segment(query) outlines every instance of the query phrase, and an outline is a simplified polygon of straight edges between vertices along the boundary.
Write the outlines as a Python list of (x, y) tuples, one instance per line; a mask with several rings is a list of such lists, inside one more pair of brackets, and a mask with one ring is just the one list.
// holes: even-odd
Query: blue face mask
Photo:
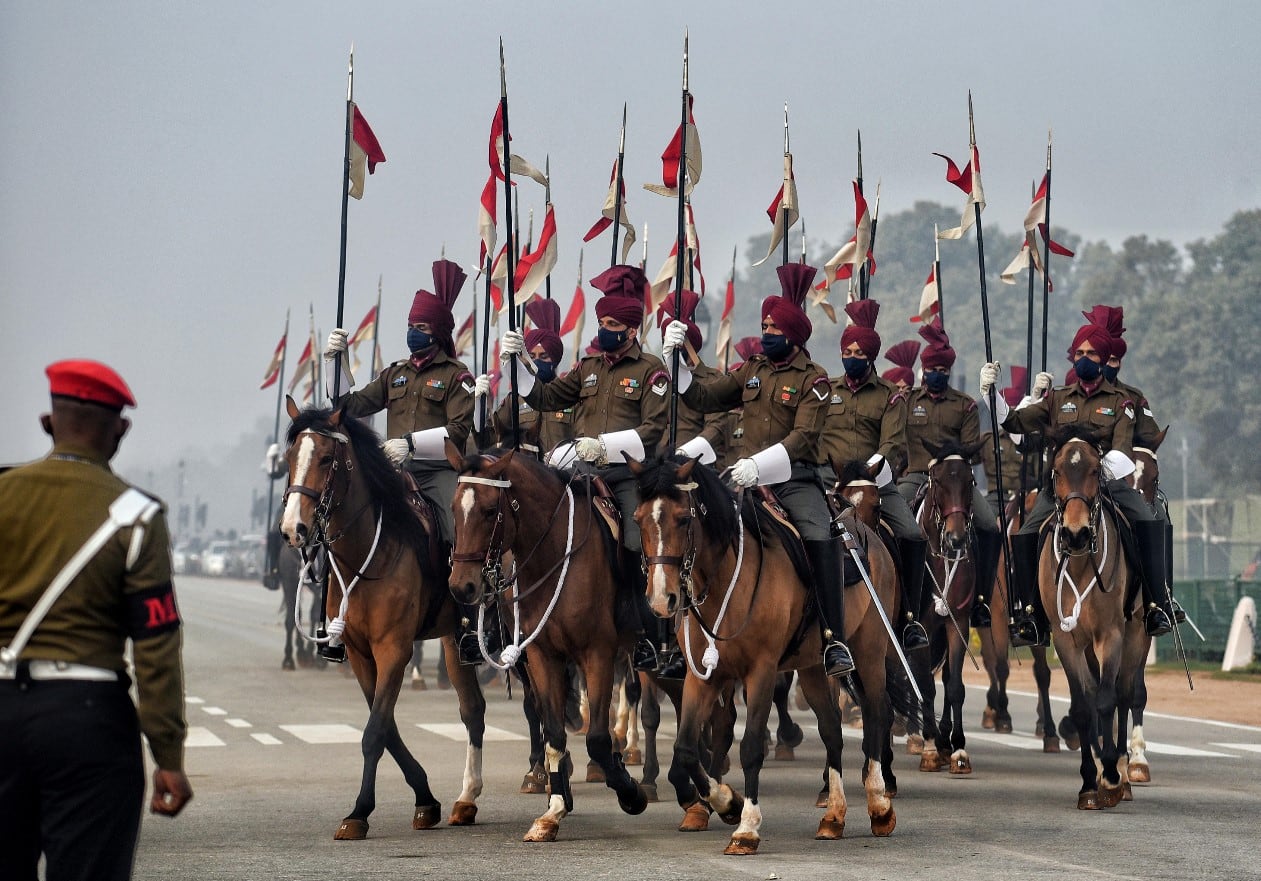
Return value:
[(846, 375), (850, 379), (854, 381), (860, 380), (867, 375), (870, 365), (869, 359), (861, 358), (842, 358), (842, 361)]
[(1115, 383), (1119, 374), (1120, 366), (1114, 367), (1102, 363), (1101, 370), (1103, 375), (1106, 380), (1111, 383)]
[(1081, 358), (1075, 362), (1074, 369), (1079, 380), (1086, 383), (1091, 383), (1097, 380), (1101, 376), (1101, 364), (1089, 358)]
[(549, 361), (535, 359), (534, 362), (537, 372), (537, 379), (543, 383), (547, 383), (553, 380), (556, 376), (555, 369), (555, 364)]
[(600, 349), (605, 352), (613, 352), (621, 348), (626, 342), (628, 338), (628, 330), (619, 331), (615, 331), (601, 326), (598, 330), (598, 344)]
[(429, 348), (434, 344), (434, 339), (432, 335), (419, 330), (415, 328), (409, 328), (407, 334), (407, 344), (409, 353), (417, 353)]
[(777, 363), (786, 360), (790, 352), (791, 346), (786, 336), (782, 334), (776, 334), (764, 333), (761, 340), (762, 353), (770, 360)]
[(936, 371), (929, 371), (924, 374), (924, 385), (930, 393), (939, 394), (948, 388), (949, 382), (949, 378), (948, 374)]

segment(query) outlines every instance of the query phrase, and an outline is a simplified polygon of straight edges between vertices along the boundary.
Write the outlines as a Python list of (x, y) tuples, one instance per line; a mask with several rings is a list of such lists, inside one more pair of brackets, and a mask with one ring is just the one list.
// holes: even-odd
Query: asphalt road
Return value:
[[(563, 821), (555, 844), (526, 844), (520, 839), (546, 799), (517, 793), (528, 759), (518, 690), (510, 701), (501, 686), (490, 687), (484, 787), (477, 826), (412, 831), (412, 795), (387, 755), (380, 766), (377, 804), (367, 841), (334, 842), (332, 833), (353, 802), (362, 766), (357, 738), (367, 714), (356, 684), (338, 668), (282, 672), (280, 597), (251, 582), (184, 576), (177, 586), (183, 613), (190, 735), (186, 764), (197, 795), (177, 820), (145, 816), (135, 877), (161, 879), (255, 879), (742, 878), (983, 878), (1234, 879), (1257, 878), (1258, 804), (1261, 797), (1261, 728), (1204, 721), (1149, 717), (1146, 727), (1154, 783), (1135, 787), (1135, 800), (1108, 811), (1076, 811), (1078, 754), (1044, 755), (1032, 734), (1032, 701), (1014, 698), (1015, 735), (996, 735), (979, 729), (983, 694), (970, 690), (966, 710), (974, 774), (964, 778), (918, 772), (918, 760), (898, 748), (897, 830), (889, 839), (870, 836), (858, 772), (858, 732), (846, 733), (845, 785), (850, 809), (845, 839), (826, 843), (812, 839), (821, 811), (813, 807), (824, 754), (807, 712), (797, 717), (808, 733), (794, 763), (770, 761), (762, 776), (763, 845), (753, 857), (723, 857), (730, 830), (714, 819), (707, 833), (685, 834), (675, 831), (682, 814), (662, 773), (660, 801), (636, 818), (623, 815), (604, 785), (575, 782), (576, 811)], [(460, 790), (465, 749), (453, 692), (434, 689), (434, 652), (426, 655), (429, 691), (403, 690), (398, 723), (447, 811)], [(583, 744), (570, 740), (576, 766), (585, 765)]]

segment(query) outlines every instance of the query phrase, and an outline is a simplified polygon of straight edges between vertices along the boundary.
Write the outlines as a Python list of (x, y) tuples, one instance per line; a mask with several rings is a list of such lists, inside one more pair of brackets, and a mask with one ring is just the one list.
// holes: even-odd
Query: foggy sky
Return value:
[[(378, 275), (384, 276), (382, 343), (386, 359), (402, 357), (406, 310), (441, 250), (467, 266), (477, 260), (477, 199), (487, 175), (487, 134), (498, 97), (497, 37), (505, 37), (514, 150), (540, 165), (550, 153), (560, 249), (553, 287), (565, 307), (574, 288), (581, 235), (598, 216), (616, 149), (622, 102), (630, 104), (625, 164), (631, 220), (649, 224), (648, 273), (654, 276), (673, 239), (675, 205), (640, 188), (660, 175), (659, 155), (678, 122), (682, 32), (691, 29), (691, 86), (704, 154), (704, 173), (693, 199), (710, 288), (721, 289), (733, 247), (770, 228), (764, 212), (781, 181), (783, 103), (789, 102), (798, 190), (811, 242), (836, 242), (851, 233), (855, 132), (862, 128), (867, 185), (883, 180), (882, 211), (897, 212), (922, 199), (964, 205), (932, 150), (967, 159), (966, 93), (973, 90), (988, 206), (985, 221), (1017, 230), (1043, 166), (1048, 125), (1056, 135), (1052, 224), (1114, 244), (1139, 232), (1182, 243), (1214, 235), (1234, 210), (1258, 206), (1257, 144), (1261, 142), (1261, 67), (1252, 44), (1261, 29), (1261, 7), (1248, 3), (821, 3), (807, 3), (280, 3), (6, 3), (0, 6), (0, 193), (0, 307), (5, 414), (0, 463), (31, 459), (47, 450), (36, 416), (47, 408), (45, 364), (66, 357), (98, 357), (121, 371), (140, 403), (117, 467), (134, 473), (235, 439), (273, 412), (274, 394), (256, 390), (290, 307), (296, 338), (305, 335), (309, 302), (324, 334), (335, 324), (346, 56), (355, 42), (357, 101), (389, 157), (350, 206), (346, 321), (352, 328), (375, 299)], [(608, 233), (586, 247), (587, 279), (608, 263)], [(522, 216), (543, 204), (542, 188), (522, 182)], [(471, 283), (456, 308), (459, 321), (473, 304)]]

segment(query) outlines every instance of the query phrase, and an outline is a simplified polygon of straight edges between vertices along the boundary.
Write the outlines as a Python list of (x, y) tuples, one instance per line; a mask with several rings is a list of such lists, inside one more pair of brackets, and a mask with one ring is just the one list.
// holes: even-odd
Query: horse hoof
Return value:
[(586, 782), (591, 783), (601, 783), (606, 782), (606, 777), (604, 771), (597, 762), (588, 762), (586, 772)]
[(1151, 779), (1150, 766), (1145, 763), (1130, 763), (1128, 766), (1128, 778), (1131, 783), (1150, 783)]
[(638, 766), (643, 764), (642, 750), (638, 747), (629, 747), (623, 753), (623, 763), (628, 766)]
[(826, 808), (828, 803), (829, 794), (829, 790), (827, 786), (823, 786), (816, 797), (815, 808)]
[(547, 792), (547, 785), (548, 779), (546, 771), (541, 767), (535, 766), (524, 776), (519, 792), (525, 794), (542, 794)]
[(937, 750), (927, 748), (921, 753), (919, 769), (922, 772), (937, 772), (943, 770), (946, 764)]
[(342, 822), (334, 834), (334, 840), (342, 841), (351, 840), (362, 840), (366, 838), (369, 826), (368, 821), (354, 818), (346, 818)]
[(970, 761), (970, 757), (961, 750), (951, 757), (949, 768), (949, 773), (953, 775), (968, 775), (972, 773), (973, 769)]
[(1058, 726), (1058, 732), (1069, 750), (1075, 751), (1080, 748), (1080, 739), (1076, 727), (1068, 717), (1063, 717)]
[(871, 815), (870, 820), (872, 834), (877, 837), (887, 837), (892, 834), (896, 826), (896, 813), (892, 807), (886, 813), (877, 815)]
[(775, 746), (774, 759), (778, 761), (795, 761), (795, 756), (794, 748), (786, 743), (780, 743)]
[(995, 728), (995, 722), (996, 712), (991, 706), (986, 706), (983, 711), (981, 723), (983, 729), (991, 730)]
[(702, 802), (697, 801), (685, 810), (684, 817), (678, 828), (678, 832), (699, 832), (708, 831), (711, 809)]
[(820, 822), (815, 837), (816, 840), (839, 840), (843, 838), (845, 824), (843, 820), (838, 820), (834, 817), (826, 816)]
[(723, 852), (726, 855), (736, 855), (740, 856), (749, 855), (756, 855), (760, 839), (752, 835), (733, 835), (730, 842)]
[(1117, 806), (1121, 801), (1123, 797), (1123, 789), (1120, 783), (1114, 786), (1110, 785), (1105, 781), (1099, 786), (1097, 799), (1099, 807), (1104, 808), (1112, 808)]
[(994, 724), (994, 729), (995, 733), (1004, 734), (1009, 734), (1013, 733), (1013, 725), (1010, 715), (1000, 715), (995, 717)]
[(896, 783), (891, 783), (886, 780), (885, 795), (891, 799), (896, 798), (898, 794)]
[(804, 739), (804, 730), (795, 722), (777, 731), (777, 741), (793, 748), (800, 746)]
[(1122, 801), (1133, 801), (1133, 796), (1132, 787), (1130, 781), (1127, 780), (1122, 782)]
[(637, 784), (628, 790), (624, 798), (623, 793), (618, 793), (618, 800), (619, 806), (623, 812), (629, 815), (637, 815), (645, 812), (648, 802), (647, 797)]
[(1100, 810), (1100, 806), (1098, 798), (1099, 795), (1097, 791), (1086, 791), (1079, 794), (1077, 806), (1078, 810)]
[(658, 794), (658, 789), (655, 783), (650, 784), (640, 783), (639, 785), (646, 801), (650, 803), (656, 803), (659, 801)]
[(433, 828), (437, 826), (439, 822), (441, 811), (440, 803), (427, 806), (416, 806), (411, 827), (415, 830), (420, 830)]
[(922, 755), (924, 748), (924, 738), (919, 734), (912, 733), (907, 735), (906, 750), (909, 755)]
[(287, 671), (292, 671), (296, 669), (296, 665), (293, 658), (287, 657), (282, 660), (282, 670)]
[(1053, 735), (1043, 737), (1043, 753), (1059, 753), (1061, 750), (1061, 741), (1057, 736)]
[(452, 812), (448, 820), (448, 825), (453, 826), (465, 826), (474, 825), (478, 808), (476, 804), (471, 802), (458, 801), (454, 804)]
[(555, 842), (560, 827), (557, 821), (549, 817), (542, 817), (535, 820), (531, 827), (523, 838), (523, 842)]
[(426, 691), (428, 686), (426, 680), (422, 677), (416, 677), (411, 680), (411, 689), (417, 691)]

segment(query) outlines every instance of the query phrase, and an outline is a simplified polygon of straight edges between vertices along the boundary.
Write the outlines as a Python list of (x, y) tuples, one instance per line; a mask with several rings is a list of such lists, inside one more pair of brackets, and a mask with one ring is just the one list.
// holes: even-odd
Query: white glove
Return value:
[(663, 338), (662, 360), (668, 364), (672, 363), (672, 354), (676, 349), (683, 350), (685, 346), (687, 327), (681, 321), (671, 320), (664, 329)]
[(979, 375), (979, 388), (981, 396), (987, 398), (995, 386), (999, 377), (1000, 365), (998, 362), (987, 362), (981, 367)]
[(337, 328), (330, 332), (323, 356), (325, 360), (335, 360), (342, 353), (347, 352), (348, 342), (348, 334), (346, 330)]
[(1034, 399), (1040, 399), (1050, 390), (1054, 383), (1054, 377), (1051, 373), (1045, 372), (1040, 372), (1036, 375), (1032, 389)]
[(520, 356), (524, 354), (525, 350), (523, 335), (518, 331), (509, 330), (504, 333), (501, 342), (501, 350), (500, 359), (505, 362), (509, 360), (513, 354)]
[(393, 438), (385, 440), (382, 444), (382, 450), (394, 465), (401, 465), (406, 461), (410, 454), (409, 445), (406, 439), (402, 438)]
[(893, 482), (893, 477), (891, 469), (886, 459), (878, 453), (870, 457), (867, 462), (868, 467), (873, 467), (879, 463), (880, 467), (874, 481), (880, 489)]
[(483, 397), (489, 394), (491, 387), (491, 377), (487, 374), (481, 374), (475, 380), (475, 397)]
[(604, 446), (598, 438), (582, 437), (574, 440), (574, 451), (577, 458), (587, 462), (597, 463), (605, 456)]
[(278, 443), (274, 443), (269, 446), (265, 455), (265, 459), (262, 467), (269, 475), (277, 473), (280, 459), (280, 448)]
[(759, 468), (752, 458), (744, 458), (737, 461), (731, 468), (731, 477), (736, 484), (742, 487), (749, 487), (757, 485), (759, 476)]

